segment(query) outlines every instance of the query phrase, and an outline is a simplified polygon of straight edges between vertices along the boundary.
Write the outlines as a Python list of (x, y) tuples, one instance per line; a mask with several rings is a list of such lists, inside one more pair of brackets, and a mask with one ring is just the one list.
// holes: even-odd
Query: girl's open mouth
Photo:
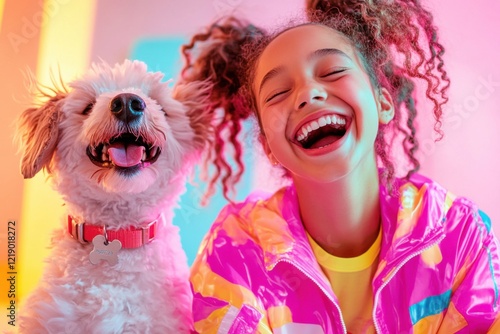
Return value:
[(295, 140), (303, 149), (318, 149), (332, 144), (338, 141), (345, 135), (350, 123), (350, 119), (344, 116), (337, 114), (323, 115), (319, 118), (305, 123), (299, 128), (295, 135)]

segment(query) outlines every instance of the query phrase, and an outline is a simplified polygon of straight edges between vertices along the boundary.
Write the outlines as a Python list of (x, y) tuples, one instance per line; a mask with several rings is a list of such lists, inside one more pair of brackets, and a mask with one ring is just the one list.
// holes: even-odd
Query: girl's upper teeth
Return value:
[(325, 115), (316, 120), (307, 123), (302, 126), (297, 133), (296, 138), (299, 141), (306, 139), (309, 133), (319, 128), (330, 124), (346, 126), (346, 119), (339, 115)]

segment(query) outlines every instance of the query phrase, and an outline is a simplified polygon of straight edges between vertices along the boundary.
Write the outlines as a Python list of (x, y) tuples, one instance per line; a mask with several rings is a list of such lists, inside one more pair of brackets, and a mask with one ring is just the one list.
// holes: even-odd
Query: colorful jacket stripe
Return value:
[[(490, 219), (469, 200), (454, 196), (432, 181), (419, 175), (414, 175), (408, 183), (398, 182), (399, 196), (391, 196), (383, 186), (380, 192), (383, 236), (378, 269), (373, 280), (374, 302), (373, 317), (377, 333), (500, 333), (500, 303), (499, 299), (500, 279), (500, 265), (498, 240), (493, 236)], [(196, 329), (199, 333), (346, 333), (336, 297), (315, 259), (299, 217), (295, 189), (291, 186), (282, 189), (269, 198), (254, 194), (242, 203), (228, 206), (222, 211), (203, 241), (191, 272), (191, 283), (194, 295), (193, 309)]]

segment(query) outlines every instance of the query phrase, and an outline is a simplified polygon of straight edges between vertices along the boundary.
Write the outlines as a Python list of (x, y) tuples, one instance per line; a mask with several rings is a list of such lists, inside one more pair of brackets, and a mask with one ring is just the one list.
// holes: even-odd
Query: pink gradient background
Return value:
[[(457, 122), (445, 126), (445, 137), (442, 142), (436, 145), (434, 152), (425, 157), (422, 172), (438, 181), (457, 194), (466, 196), (472, 199), (489, 215), (498, 234), (500, 230), (500, 70), (498, 63), (500, 56), (500, 38), (498, 34), (500, 27), (498, 16), (500, 12), (500, 2), (489, 0), (482, 0), (475, 2), (459, 3), (447, 1), (434, 1), (431, 7), (435, 13), (436, 21), (440, 29), (442, 39), (447, 51), (445, 57), (449, 75), (452, 81), (450, 92), (450, 101), (445, 112)], [(484, 80), (495, 83), (489, 87), (484, 84)], [(423, 131), (429, 134), (429, 128)]]
[[(437, 181), (458, 195), (467, 196), (475, 202), (490, 216), (495, 232), (500, 236), (500, 69), (498, 63), (500, 59), (500, 24), (499, 20), (500, 2), (493, 0), (481, 0), (462, 3), (452, 0), (428, 1), (428, 7), (432, 10), (441, 33), (441, 41), (446, 47), (445, 60), (452, 85), (449, 93), (450, 101), (445, 110), (447, 116), (444, 127), (445, 137), (440, 143), (433, 143), (432, 120), (428, 113), (419, 118), (420, 141), (423, 145), (420, 156), (422, 163), (421, 173)], [(140, 2), (136, 0), (96, 0), (95, 19), (91, 47), (89, 51), (91, 61), (102, 59), (110, 63), (120, 62), (129, 56), (136, 42), (141, 39), (175, 37), (189, 37), (214, 19), (233, 10), (257, 25), (268, 27), (285, 23), (290, 15), (298, 15), (306, 0), (148, 0)], [(36, 70), (39, 42), (39, 30), (22, 48), (21, 52), (17, 54), (11, 49), (6, 37), (9, 32), (20, 30), (23, 18), (30, 18), (40, 13), (42, 1), (8, 1), (4, 2), (4, 9), (0, 39), (0, 72), (2, 76), (0, 95), (2, 106), (0, 113), (0, 155), (3, 159), (0, 176), (0, 242), (3, 252), (5, 243), (8, 220), (19, 220), (21, 216), (24, 183), (19, 170), (19, 156), (13, 143), (14, 131), (13, 122), (26, 106), (15, 99), (26, 92), (23, 82), (22, 72), (29, 68)], [(183, 239), (188, 256), (195, 254), (202, 236), (209, 227), (211, 221), (203, 222), (204, 213), (200, 211), (185, 231), (187, 242)], [(255, 186), (268, 186), (268, 181), (256, 179)], [(418, 109), (423, 111), (429, 108), (425, 103), (418, 103)], [(0, 267), (6, 263), (6, 253), (0, 256)], [(63, 5), (75, 0), (56, 0)], [(257, 168), (255, 175), (266, 175)], [(217, 212), (220, 202), (211, 209)], [(40, 226), (40, 233), (49, 233)], [(55, 69), (58, 60), (54, 58)], [(65, 15), (63, 10), (57, 15)]]

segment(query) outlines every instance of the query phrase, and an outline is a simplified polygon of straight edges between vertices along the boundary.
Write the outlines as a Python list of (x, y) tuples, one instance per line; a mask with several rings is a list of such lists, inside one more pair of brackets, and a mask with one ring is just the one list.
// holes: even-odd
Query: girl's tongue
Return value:
[(135, 166), (141, 163), (141, 160), (144, 154), (145, 150), (145, 146), (139, 146), (131, 144), (126, 144), (117, 142), (110, 145), (108, 152), (109, 156), (112, 161), (114, 165), (121, 167), (128, 167)]
[(320, 138), (312, 144), (309, 148), (311, 149), (320, 148), (332, 144), (341, 138), (343, 137), (340, 135), (329, 135)]
[(343, 126), (333, 125), (327, 125), (312, 131), (309, 133), (307, 137), (300, 142), (304, 149), (313, 149), (320, 148), (325, 146), (330, 145), (342, 138), (346, 134), (346, 130)]

